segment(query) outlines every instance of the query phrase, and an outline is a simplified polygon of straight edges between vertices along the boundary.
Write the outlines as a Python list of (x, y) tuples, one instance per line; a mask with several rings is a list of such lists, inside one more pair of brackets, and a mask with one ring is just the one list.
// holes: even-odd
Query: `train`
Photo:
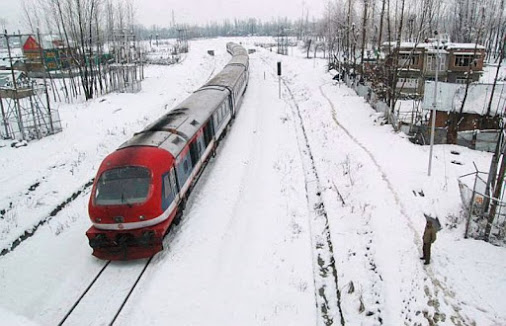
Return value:
[(164, 248), (162, 242), (171, 225), (179, 222), (188, 197), (210, 158), (214, 156), (218, 145), (239, 112), (249, 80), (249, 55), (242, 45), (230, 42), (225, 46), (232, 57), (222, 70), (169, 112), (135, 134), (104, 159), (98, 169), (92, 188), (88, 205), (88, 211), (92, 226), (87, 230), (86, 235), (95, 257), (106, 260), (130, 260), (150, 257)]

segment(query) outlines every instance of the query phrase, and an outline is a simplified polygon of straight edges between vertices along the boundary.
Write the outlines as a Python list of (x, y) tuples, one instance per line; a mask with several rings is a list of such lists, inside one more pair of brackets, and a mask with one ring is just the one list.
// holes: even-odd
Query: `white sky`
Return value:
[[(321, 16), (326, 0), (254, 0), (183, 0), (134, 0), (137, 22), (148, 27), (154, 24), (163, 27), (171, 24), (173, 10), (176, 23), (191, 23), (204, 24), (211, 21), (220, 21), (227, 19), (254, 17), (268, 22), (271, 18), (284, 17), (295, 19), (304, 16), (308, 13), (309, 18)], [(7, 19), (7, 31), (16, 31), (24, 27), (20, 0), (0, 0), (0, 18)]]
[(170, 23), (172, 10), (174, 10), (176, 23), (184, 22), (187, 23), (197, 23), (202, 24), (211, 21), (221, 21), (228, 18), (229, 19), (251, 17), (259, 18), (263, 21), (278, 17), (287, 17), (292, 19), (301, 17), (303, 12), (309, 11), (309, 17), (320, 16), (323, 11), (325, 0), (308, 1), (298, 0), (294, 1), (290, 0), (209, 0), (205, 1), (197, 0), (187, 0), (183, 1), (175, 0), (147, 0), (136, 2), (137, 12), (137, 16), (140, 23), (148, 26), (154, 24), (162, 26)]

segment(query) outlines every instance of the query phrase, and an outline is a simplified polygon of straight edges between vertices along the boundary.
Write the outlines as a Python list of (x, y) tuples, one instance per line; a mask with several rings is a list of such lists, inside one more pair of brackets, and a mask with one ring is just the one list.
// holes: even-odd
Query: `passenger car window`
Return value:
[(172, 194), (172, 190), (171, 185), (169, 179), (169, 174), (165, 174), (163, 178), (164, 192), (164, 197), (167, 198)]

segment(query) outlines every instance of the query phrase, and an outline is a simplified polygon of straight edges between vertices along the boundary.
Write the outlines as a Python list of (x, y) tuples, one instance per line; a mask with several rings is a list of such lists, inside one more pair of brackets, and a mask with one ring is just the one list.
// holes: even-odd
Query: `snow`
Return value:
[[(308, 204), (316, 188), (326, 210), (333, 247), (342, 316), (346, 325), (444, 325), (449, 324), (506, 325), (506, 303), (501, 297), (506, 291), (506, 249), (463, 237), (464, 219), (457, 178), (474, 170), (474, 165), (486, 172), (492, 155), (454, 145), (435, 145), (431, 177), (427, 176), (429, 148), (411, 144), (402, 133), (397, 133), (361, 98), (342, 84), (336, 84), (324, 68), (326, 59), (304, 59), (305, 53), (293, 49), (293, 56), (281, 56), (260, 48), (250, 56), (251, 76), (242, 107), (233, 125), (190, 197), (181, 223), (166, 238), (165, 249), (155, 257), (115, 323), (119, 325), (311, 325), (322, 324), (315, 303), (316, 264), (311, 221), (315, 208)], [(44, 220), (33, 235), (0, 258), (0, 316), (7, 325), (57, 324), (105, 263), (93, 257), (84, 233), (90, 225), (87, 215), (88, 186), (102, 159), (133, 134), (184, 99), (220, 69), (230, 59), (224, 47), (227, 41), (240, 41), (250, 49), (258, 38), (220, 39), (191, 41), (191, 49), (183, 63), (170, 66), (147, 66), (141, 92), (134, 94), (111, 94), (88, 102), (58, 103), (64, 132), (14, 149), (7, 140), (0, 142), (1, 194), (0, 249), (8, 249), (15, 240)], [(115, 262), (96, 290), (93, 314), (76, 311), (68, 325), (107, 324), (118, 297), (141, 262)], [(432, 263), (426, 267), (419, 260), (425, 213), (439, 217), (443, 226), (434, 245)], [(306, 143), (300, 132), (303, 125), (320, 183), (307, 187), (316, 180), (308, 180)], [(49, 213), (81, 188), (84, 192), (53, 216)], [(282, 61), (284, 82), (281, 100), (278, 95), (277, 61)], [(206, 54), (211, 48), (216, 56)], [(332, 318), (339, 324), (337, 313)]]
[[(438, 82), (437, 89), (437, 108), (439, 111), (454, 112), (459, 110), (465, 94), (466, 84), (456, 84), (452, 83)], [(473, 113), (482, 115), (486, 115), (490, 98), (494, 84), (469, 84), (468, 93), (464, 107), (463, 112), (468, 113)], [(494, 116), (503, 113), (506, 102), (506, 83), (500, 81), (495, 87), (494, 95), (491, 105), (490, 115)], [(431, 81), (425, 81), (425, 96), (421, 107), (426, 110), (431, 110), (434, 97), (434, 92), (435, 82)]]

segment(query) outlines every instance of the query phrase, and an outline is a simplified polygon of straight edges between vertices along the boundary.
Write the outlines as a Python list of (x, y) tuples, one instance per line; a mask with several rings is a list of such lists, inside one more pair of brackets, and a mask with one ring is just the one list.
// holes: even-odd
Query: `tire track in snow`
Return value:
[[(341, 294), (339, 289), (338, 280), (328, 220), (328, 216), (323, 201), (320, 180), (315, 165), (313, 156), (298, 104), (294, 97), (292, 92), (285, 80), (282, 79), (284, 87), (288, 91), (291, 101), (285, 101), (292, 109), (293, 120), (303, 169), (306, 195), (308, 209), (313, 215), (308, 217), (308, 222), (312, 244), (313, 264), (313, 277), (315, 288), (315, 302), (318, 312), (317, 318), (320, 324), (329, 325), (334, 325), (338, 323), (344, 326), (345, 322), (341, 305)], [(261, 59), (267, 67), (271, 67), (268, 61), (262, 57)], [(270, 75), (276, 77), (274, 73), (270, 71)], [(296, 119), (300, 120), (298, 124), (295, 123)]]
[[(365, 152), (379, 172), (383, 180), (386, 184), (400, 210), (400, 212), (406, 219), (408, 227), (412, 230), (415, 242), (418, 248), (422, 246), (419, 233), (413, 224), (409, 216), (405, 207), (386, 174), (374, 156), (365, 145), (364, 145), (349, 132), (347, 128), (340, 123), (337, 117), (337, 113), (334, 105), (327, 95), (326, 95), (322, 87), (330, 83), (325, 83), (319, 86), (319, 88), (322, 95), (328, 102), (332, 110), (332, 118), (336, 125), (344, 131), (347, 136)], [(425, 270), (430, 279), (433, 286), (436, 291), (432, 295), (427, 286), (424, 287), (424, 291), (429, 299), (428, 305), (433, 307), (436, 312), (433, 317), (425, 313), (424, 312), (425, 317), (431, 325), (437, 325), (444, 314), (439, 308), (438, 289), (443, 293), (445, 302), (449, 304), (456, 316), (451, 316), (450, 319), (457, 324), (471, 325), (475, 322), (468, 320), (461, 315), (459, 311), (461, 309), (456, 304), (447, 302), (450, 298), (455, 298), (453, 292), (446, 288), (446, 287), (443, 283), (439, 281), (430, 268), (426, 268)]]
[(314, 261), (313, 266), (315, 289), (316, 304), (320, 314), (318, 319), (326, 325), (333, 325), (339, 323), (345, 326), (345, 321), (341, 306), (341, 294), (339, 288), (336, 266), (334, 256), (334, 251), (330, 233), (328, 217), (322, 197), (320, 180), (316, 168), (313, 155), (311, 149), (298, 104), (290, 88), (284, 79), (282, 79), (284, 87), (290, 95), (291, 103), (288, 103), (292, 109), (292, 114), (298, 117), (299, 123), (295, 125), (297, 136), (300, 155), (303, 165), (306, 195), (309, 211), (313, 213), (309, 217), (309, 226), (313, 248)]
[[(347, 288), (348, 295), (339, 298), (339, 306), (342, 311), (344, 306), (345, 312), (350, 311), (345, 308), (349, 305), (349, 299), (346, 302), (346, 298), (350, 298), (350, 293), (358, 293), (360, 298), (354, 298), (359, 301), (359, 306), (358, 310), (361, 318), (369, 317), (370, 322), (374, 322), (383, 326), (385, 317), (380, 302), (385, 302), (381, 295), (382, 291), (379, 289), (383, 283), (383, 277), (378, 269), (374, 254), (373, 235), (374, 233), (367, 220), (358, 231), (360, 235), (360, 243), (356, 245), (364, 247), (364, 254), (365, 258), (364, 263), (367, 269), (371, 274), (370, 279), (374, 280), (372, 284), (368, 289), (368, 295), (370, 303), (366, 309), (361, 293), (361, 289), (357, 292), (355, 289), (357, 285), (352, 280), (341, 285), (341, 290)], [(352, 313), (345, 315), (341, 314), (342, 322), (343, 325), (348, 321), (353, 323), (357, 316)], [(310, 100), (309, 91), (303, 87), (303, 93), (297, 95), (304, 100)], [(344, 199), (333, 183), (338, 198), (341, 202), (342, 206), (346, 206)], [(364, 214), (368, 214), (370, 220), (371, 216), (370, 206), (366, 204), (362, 209)], [(305, 123), (300, 109), (298, 107), (299, 118), (305, 131)], [(291, 79), (284, 79), (285, 86), (292, 83)], [(314, 159), (311, 160), (316, 174), (318, 174)], [(290, 89), (290, 96), (296, 101), (294, 95)], [(329, 238), (331, 239), (330, 229), (331, 225), (328, 225)], [(346, 278), (345, 268), (341, 273)], [(309, 140), (306, 136), (306, 142), (310, 148)], [(319, 186), (325, 193), (325, 187)], [(322, 197), (322, 203), (326, 200)], [(348, 255), (356, 253), (348, 253)], [(362, 288), (359, 285), (358, 289)]]

